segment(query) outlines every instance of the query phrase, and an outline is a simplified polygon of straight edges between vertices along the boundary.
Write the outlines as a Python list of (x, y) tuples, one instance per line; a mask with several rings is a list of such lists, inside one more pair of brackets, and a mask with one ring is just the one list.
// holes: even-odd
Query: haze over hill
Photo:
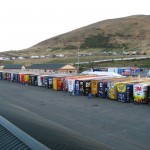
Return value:
[(109, 50), (122, 51), (122, 50), (129, 51), (137, 51), (141, 52), (142, 51), (147, 53), (150, 52), (150, 15), (136, 15), (134, 16), (130, 16), (122, 18), (110, 19), (91, 24), (87, 26), (76, 29), (67, 33), (62, 34), (43, 41), (27, 49), (19, 51), (23, 54), (29, 55), (38, 53), (43, 54), (47, 54), (51, 52), (56, 52), (56, 50), (59, 50), (59, 52), (63, 52), (63, 50), (67, 50), (69, 51), (73, 49), (77, 49), (80, 44), (80, 49), (91, 49), (91, 53), (93, 49), (98, 48), (102, 50), (103, 51)]

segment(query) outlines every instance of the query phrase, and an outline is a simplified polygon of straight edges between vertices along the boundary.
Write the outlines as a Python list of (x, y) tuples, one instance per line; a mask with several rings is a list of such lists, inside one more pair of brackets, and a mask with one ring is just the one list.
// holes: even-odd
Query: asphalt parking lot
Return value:
[[(89, 99), (85, 96), (70, 96), (69, 93), (62, 91), (55, 91), (50, 89), (46, 89), (41, 87), (28, 86), (17, 83), (11, 83), (10, 81), (6, 81), (0, 80), (0, 114), (14, 124), (44, 144), (49, 147), (51, 147), (51, 144), (49, 144), (53, 137), (51, 137), (49, 131), (50, 127), (50, 123), (57, 127), (58, 127), (57, 134), (59, 134), (59, 126), (64, 131), (60, 131), (62, 132), (69, 131), (77, 133), (76, 136), (78, 135), (86, 138), (92, 142), (97, 144), (99, 143), (108, 147), (112, 149), (121, 150), (149, 150), (150, 144), (149, 140), (150, 138), (150, 132), (149, 128), (150, 124), (150, 105), (143, 104), (123, 103), (107, 99), (95, 98)], [(29, 120), (33, 120), (29, 123)], [(70, 141), (67, 138), (66, 141)], [(43, 130), (47, 128), (47, 130)]]

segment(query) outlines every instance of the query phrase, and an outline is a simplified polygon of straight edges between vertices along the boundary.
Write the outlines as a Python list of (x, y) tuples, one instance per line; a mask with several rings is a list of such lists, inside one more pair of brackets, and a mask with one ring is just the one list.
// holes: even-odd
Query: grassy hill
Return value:
[[(57, 53), (72, 54), (77, 55), (77, 50), (79, 46), (80, 48), (80, 52), (89, 53), (98, 53), (106, 51), (113, 51), (117, 52), (130, 51), (137, 51), (140, 53), (150, 54), (150, 15), (136, 15), (134, 16), (130, 16), (122, 18), (110, 19), (94, 23), (84, 27), (53, 37), (43, 41), (27, 49), (16, 51), (9, 51), (1, 53), (0, 54), (0, 55), (9, 56), (23, 56), (40, 55), (59, 54)], [(35, 61), (42, 62), (46, 62), (45, 63), (53, 61), (52, 59), (45, 59), (41, 60), (37, 60)], [(23, 60), (25, 65), (30, 63), (28, 62), (32, 63), (32, 60)], [(65, 59), (68, 63), (69, 58)], [(97, 59), (95, 58), (91, 58), (91, 57), (87, 59)]]
[(122, 18), (112, 19), (102, 21), (83, 27), (64, 34), (56, 36), (52, 38), (43, 41), (39, 43), (28, 49), (29, 50), (59, 50), (59, 49), (64, 50), (76, 49), (79, 43), (81, 49), (98, 48), (105, 49), (103, 50), (109, 49), (113, 50), (120, 49), (130, 50), (143, 51), (150, 51), (150, 16), (140, 15), (136, 15), (138, 16), (131, 16)]

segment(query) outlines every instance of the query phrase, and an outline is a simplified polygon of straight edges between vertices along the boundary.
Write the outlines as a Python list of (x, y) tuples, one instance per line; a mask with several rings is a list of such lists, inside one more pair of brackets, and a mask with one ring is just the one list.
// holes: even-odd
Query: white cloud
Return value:
[(51, 37), (70, 31), (83, 26), (103, 20), (108, 19), (121, 17), (139, 14), (149, 15), (149, 5), (148, 0), (104, 0), (106, 1), (98, 0), (1, 0), (0, 3), (0, 51), (8, 50), (23, 49), (31, 46), (39, 42)]

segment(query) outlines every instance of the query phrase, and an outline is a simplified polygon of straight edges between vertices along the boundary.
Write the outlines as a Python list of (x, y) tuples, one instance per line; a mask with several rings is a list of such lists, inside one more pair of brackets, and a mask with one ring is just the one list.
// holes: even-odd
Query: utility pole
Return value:
[(78, 41), (78, 74), (79, 72), (79, 67), (80, 69), (79, 62), (80, 64), (79, 59), (79, 55), (80, 45)]

